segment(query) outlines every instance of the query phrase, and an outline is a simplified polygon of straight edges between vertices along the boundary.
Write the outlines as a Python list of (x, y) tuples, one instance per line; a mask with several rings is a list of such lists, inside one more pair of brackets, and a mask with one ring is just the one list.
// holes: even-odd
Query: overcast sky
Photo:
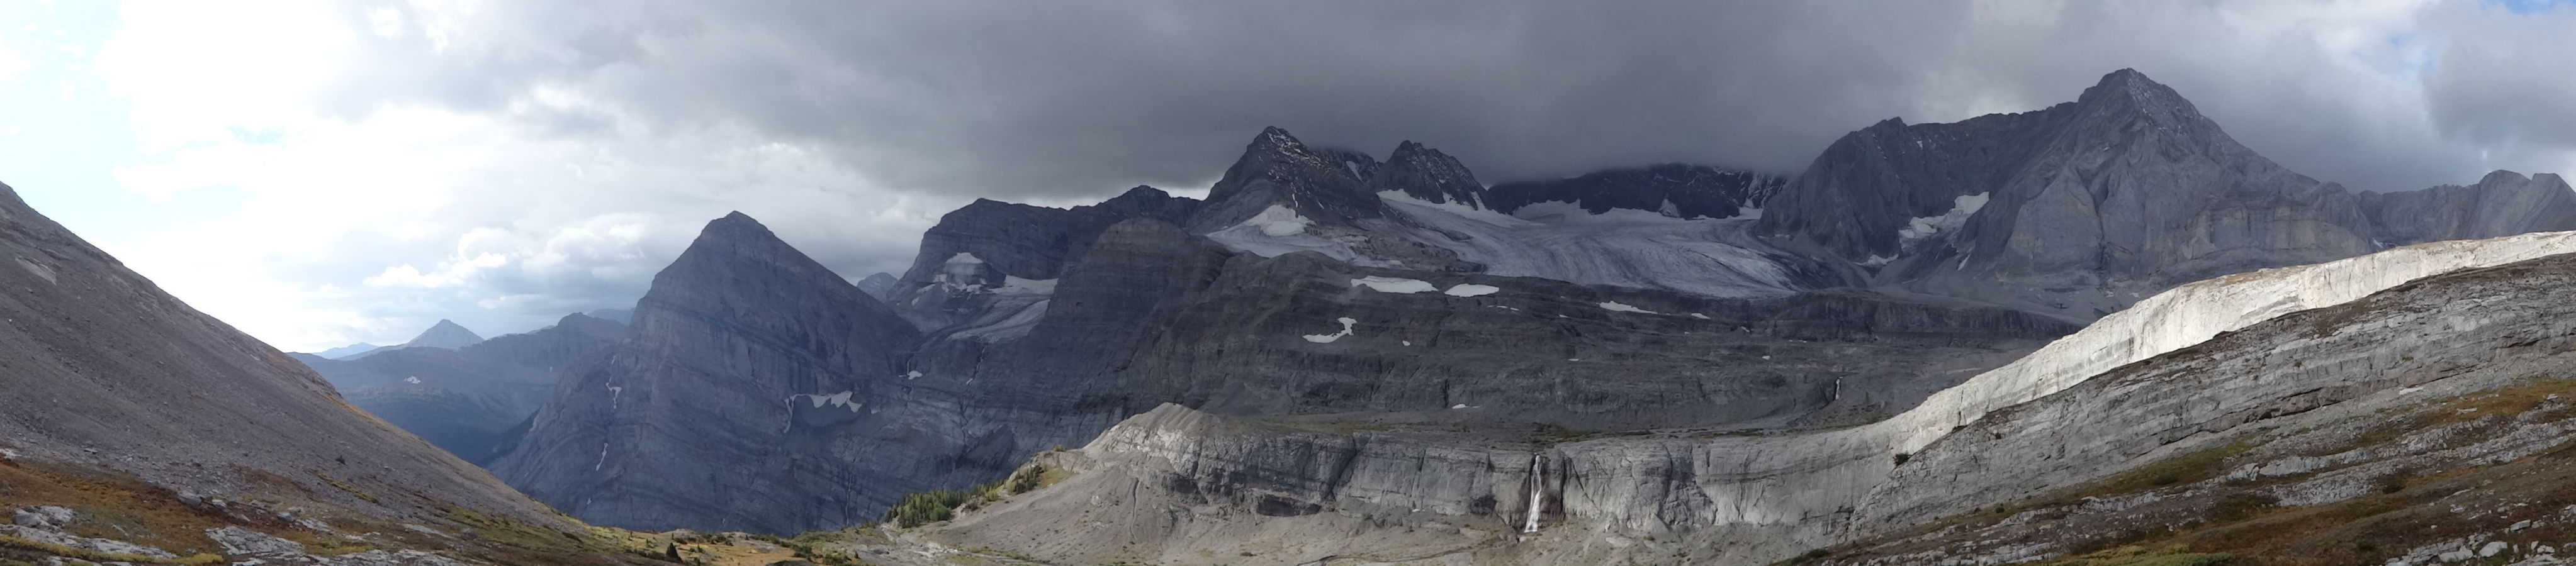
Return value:
[(1455, 153), (1488, 182), (1569, 175), (1601, 167), (1684, 161), (1794, 173), (1836, 136), (1888, 117), (1932, 123), (2069, 101), (2106, 71), (2132, 66), (2180, 91), (2247, 145), (2303, 173), (2371, 191), (2471, 182), (2490, 169), (2576, 172), (2576, 8), (2545, 1), (2367, 0), (2333, 2), (2187, 0), (1836, 2), (1113, 2), (804, 2), (391, 0), (363, 2), (0, 2), (0, 178), (39, 208), (197, 307), (289, 351), (400, 341), (444, 317), (488, 335), (539, 328), (565, 312), (629, 305), (706, 220), (741, 209), (847, 277), (900, 269), (937, 216), (976, 197), (1060, 205), (1087, 203), (1137, 184), (1202, 191), (1263, 125), (1281, 125), (1311, 142), (1384, 153), (1404, 138)]

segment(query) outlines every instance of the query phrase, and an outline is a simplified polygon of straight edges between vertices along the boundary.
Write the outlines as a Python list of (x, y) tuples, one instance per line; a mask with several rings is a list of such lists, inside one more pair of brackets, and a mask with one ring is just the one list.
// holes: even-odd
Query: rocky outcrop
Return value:
[(1371, 193), (1400, 192), (1415, 199), (1436, 204), (1453, 203), (1473, 208), (1483, 208), (1485, 188), (1464, 165), (1444, 153), (1412, 141), (1400, 143), (1385, 164), (1364, 178), (1363, 190)]
[(461, 508), (541, 524), (558, 524), (552, 514), (472, 466), (395, 428), (349, 409), (319, 376), (276, 350), (185, 304), (32, 209), (0, 185), (0, 254), (9, 257), (0, 273), (0, 320), (0, 439), (0, 456), (15, 471), (67, 465), (102, 478), (131, 476), (160, 489), (231, 498), (252, 489), (271, 488), (261, 496), (300, 505), (326, 505), (372, 516), (427, 521)]
[(1487, 201), (1494, 210), (1511, 213), (1533, 204), (1552, 202), (1570, 203), (1594, 215), (1621, 209), (1655, 212), (1678, 218), (1758, 218), (1764, 203), (1786, 186), (1789, 178), (1703, 165), (1667, 164), (1643, 168), (1598, 171), (1564, 179), (1504, 183), (1493, 186)]
[(862, 422), (862, 405), (894, 397), (887, 389), (905, 379), (903, 359), (918, 338), (915, 330), (881, 303), (783, 242), (754, 220), (738, 213), (710, 222), (697, 240), (660, 274), (638, 305), (631, 337), (567, 371), (552, 403), (532, 416), (525, 432), (501, 448), (489, 467), (511, 484), (574, 515), (596, 523), (660, 530), (682, 525), (766, 532), (791, 532), (815, 525), (847, 525), (871, 518), (891, 496), (913, 486), (897, 478), (855, 474), (851, 443), (878, 430)]

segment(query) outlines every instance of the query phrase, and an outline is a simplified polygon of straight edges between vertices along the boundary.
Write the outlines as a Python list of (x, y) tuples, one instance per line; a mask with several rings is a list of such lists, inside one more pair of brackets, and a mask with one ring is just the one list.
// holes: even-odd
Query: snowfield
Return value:
[[(1434, 230), (1417, 230), (1408, 237), (1455, 251), (1461, 259), (1484, 264), (1489, 275), (1542, 277), (1576, 283), (1659, 289), (1722, 297), (1778, 296), (1796, 291), (1786, 268), (1754, 249), (1759, 245), (1747, 231), (1752, 220), (1744, 218), (1686, 220), (1651, 212), (1625, 209), (1594, 215), (1567, 203), (1537, 203), (1509, 215), (1453, 203), (1429, 203), (1395, 192), (1384, 192), (1379, 196), (1396, 210)], [(1441, 231), (1462, 234), (1465, 239), (1453, 239)]]
[(1314, 222), (1283, 206), (1273, 205), (1258, 214), (1236, 225), (1208, 234), (1209, 238), (1235, 250), (1248, 252), (1264, 257), (1274, 257), (1300, 251), (1314, 251), (1341, 262), (1368, 267), (1393, 267), (1393, 263), (1364, 256), (1353, 245), (1365, 241), (1366, 235), (1351, 233), (1332, 233), (1346, 230), (1315, 228)]

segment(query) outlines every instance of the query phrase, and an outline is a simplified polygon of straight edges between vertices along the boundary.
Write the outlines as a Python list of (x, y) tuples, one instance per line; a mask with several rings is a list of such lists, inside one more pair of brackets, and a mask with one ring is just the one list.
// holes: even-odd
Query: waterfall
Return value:
[(1544, 470), (1541, 464), (1542, 456), (1534, 455), (1531, 465), (1529, 499), (1529, 505), (1523, 529), (1523, 533), (1533, 533), (1539, 529), (1541, 513), (1543, 508), (1544, 476)]

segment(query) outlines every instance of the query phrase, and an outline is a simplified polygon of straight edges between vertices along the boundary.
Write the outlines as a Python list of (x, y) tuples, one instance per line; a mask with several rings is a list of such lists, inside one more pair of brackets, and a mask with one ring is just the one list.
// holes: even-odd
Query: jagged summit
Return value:
[(1372, 193), (1399, 191), (1416, 199), (1437, 203), (1456, 203), (1483, 209), (1485, 188), (1466, 167), (1453, 157), (1419, 143), (1408, 140), (1400, 143), (1384, 164), (1377, 169), (1376, 174), (1367, 178), (1364, 189)]
[(411, 347), (460, 348), (482, 342), (482, 337), (451, 320), (443, 319), (412, 339), (404, 343), (401, 347)]
[(1375, 194), (1367, 191), (1347, 158), (1330, 158), (1293, 137), (1286, 130), (1268, 126), (1248, 144), (1244, 153), (1210, 189), (1209, 199), (1189, 225), (1193, 232), (1206, 233), (1229, 227), (1260, 214), (1274, 206), (1284, 208), (1308, 220), (1333, 225), (1350, 225), (1359, 220), (1388, 217), (1389, 213)]

